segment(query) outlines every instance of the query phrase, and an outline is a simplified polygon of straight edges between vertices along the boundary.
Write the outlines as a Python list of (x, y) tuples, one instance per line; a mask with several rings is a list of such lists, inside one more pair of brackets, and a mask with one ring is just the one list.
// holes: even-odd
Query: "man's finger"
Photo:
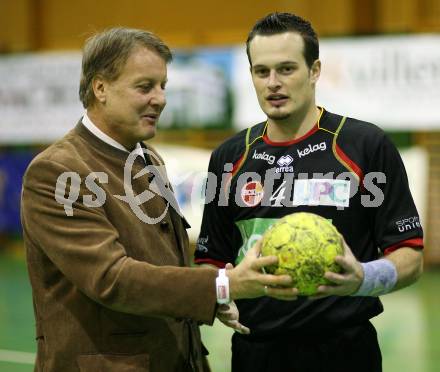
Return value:
[(265, 257), (260, 257), (252, 262), (252, 269), (256, 270), (257, 271), (261, 270), (263, 267), (271, 265), (276, 265), (278, 262), (278, 258), (275, 256), (263, 256)]
[(235, 321), (222, 321), (223, 324), (229, 327), (242, 334), (248, 334), (250, 333), (250, 329), (247, 327), (238, 322), (239, 321), (233, 320)]
[(341, 290), (342, 287), (340, 286), (324, 285), (322, 285), (318, 287), (315, 297), (320, 298), (326, 297), (332, 295), (338, 295)]
[(229, 321), (225, 321), (224, 323), (233, 328), (236, 328), (238, 324), (239, 324), (237, 320), (227, 320)]
[(295, 288), (275, 288), (267, 286), (265, 292), (267, 296), (273, 297), (284, 300), (296, 300), (298, 295), (298, 290)]
[(332, 288), (330, 287), (321, 285), (321, 286), (318, 287), (316, 292), (314, 295), (308, 296), (309, 299), (314, 300), (315, 300), (327, 297), (329, 296), (328, 289), (328, 288)]
[(352, 272), (353, 270), (353, 268), (351, 264), (345, 257), (341, 256), (336, 256), (335, 258), (335, 262), (344, 270), (342, 271), (347, 271)]
[(337, 273), (331, 272), (326, 272), (324, 275), (325, 278), (330, 281), (336, 284), (343, 284), (346, 280), (345, 276)]
[(260, 239), (248, 250), (247, 255), (251, 255), (252, 256), (257, 257), (260, 255), (261, 251), (262, 240)]
[(239, 323), (238, 322), (237, 328), (235, 328), (236, 331), (242, 334), (250, 334), (250, 329), (247, 327)]
[(233, 313), (218, 313), (217, 316), (219, 319), (224, 320), (231, 321), (238, 320), (238, 315)]
[(292, 278), (288, 275), (277, 275), (265, 274), (261, 274), (260, 279), (261, 284), (274, 287), (279, 286), (288, 287), (292, 287)]

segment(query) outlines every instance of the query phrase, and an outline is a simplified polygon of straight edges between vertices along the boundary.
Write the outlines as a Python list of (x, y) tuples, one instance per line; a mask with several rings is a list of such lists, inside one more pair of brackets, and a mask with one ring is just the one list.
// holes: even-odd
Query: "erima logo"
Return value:
[(321, 142), (321, 143), (313, 145), (313, 146), (310, 144), (304, 149), (302, 151), (298, 150), (297, 151), (299, 158), (303, 157), (309, 154), (319, 150), (321, 151), (325, 151), (326, 149), (326, 144), (325, 142)]
[(275, 161), (275, 157), (274, 155), (270, 155), (264, 152), (262, 153), (257, 153), (256, 149), (253, 154), (252, 159), (263, 160), (267, 161), (268, 164), (273, 165)]
[(290, 155), (288, 155), (280, 157), (278, 161), (277, 160), (277, 164), (281, 167), (290, 165), (292, 163), (293, 159)]
[(277, 164), (280, 166), (276, 168), (276, 173), (292, 173), (293, 171), (293, 166), (288, 166), (293, 162), (293, 158), (289, 155), (285, 155), (285, 156), (280, 157), (277, 162)]

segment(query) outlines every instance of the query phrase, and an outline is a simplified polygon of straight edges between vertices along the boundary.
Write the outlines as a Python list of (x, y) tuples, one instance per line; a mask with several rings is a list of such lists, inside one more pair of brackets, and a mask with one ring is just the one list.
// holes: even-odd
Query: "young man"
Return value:
[(221, 275), (216, 289), (218, 270), (189, 268), (187, 226), (179, 211), (167, 181), (161, 160), (155, 150), (141, 142), (154, 136), (159, 116), (165, 105), (165, 86), (167, 79), (167, 64), (171, 59), (170, 49), (153, 34), (146, 31), (122, 28), (114, 28), (94, 36), (85, 44), (79, 96), (87, 112), (73, 130), (34, 159), (24, 177), (22, 200), (22, 220), (29, 273), (33, 291), (38, 347), (35, 371), (152, 371), (163, 372), (208, 370), (202, 352), (198, 322), (211, 324), (215, 316), (216, 301), (263, 296), (266, 285), (278, 286), (268, 293), (276, 298), (293, 299), (297, 295), (295, 289), (282, 287), (290, 284), (291, 279), (261, 274), (261, 268), (276, 261), (276, 257), (258, 258), (258, 246), (254, 247), (243, 263)]
[[(235, 333), (232, 339), (232, 368), (234, 372), (292, 371), (381, 372), (381, 356), (375, 329), (368, 320), (383, 311), (379, 296), (404, 287), (416, 281), (422, 272), (422, 232), (402, 161), (396, 149), (380, 129), (372, 124), (330, 113), (315, 103), (315, 89), (321, 70), (318, 39), (309, 22), (293, 14), (273, 13), (257, 22), (248, 36), (247, 50), (252, 78), (260, 105), (268, 120), (237, 134), (213, 152), (208, 170), (218, 175), (232, 169), (229, 184), (218, 186), (223, 188), (216, 198), (205, 206), (200, 238), (195, 261), (200, 264), (212, 264), (220, 267), (226, 263), (240, 263), (248, 249), (275, 220), (290, 213), (304, 211), (318, 214), (332, 221), (346, 241), (345, 254), (335, 260), (343, 269), (341, 274), (327, 272), (325, 276), (333, 285), (320, 286), (315, 298), (300, 297), (295, 302), (282, 302), (269, 298), (236, 301), (242, 323), (252, 331), (247, 335)], [(225, 323), (237, 329), (238, 315), (234, 302), (229, 307), (221, 308), (217, 316)], [(413, 221), (409, 228), (400, 229), (406, 219)]]

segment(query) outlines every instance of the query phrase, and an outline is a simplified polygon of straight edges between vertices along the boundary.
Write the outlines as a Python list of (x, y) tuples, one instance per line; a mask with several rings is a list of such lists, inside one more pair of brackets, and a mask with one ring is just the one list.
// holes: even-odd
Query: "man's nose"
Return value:
[(271, 70), (268, 79), (268, 88), (272, 90), (277, 89), (281, 86), (281, 83), (279, 79), (278, 80), (278, 75), (276, 71), (275, 70)]
[(165, 90), (161, 87), (157, 87), (159, 88), (156, 88), (151, 99), (150, 103), (155, 106), (159, 106), (161, 108), (165, 107), (166, 103), (166, 101)]

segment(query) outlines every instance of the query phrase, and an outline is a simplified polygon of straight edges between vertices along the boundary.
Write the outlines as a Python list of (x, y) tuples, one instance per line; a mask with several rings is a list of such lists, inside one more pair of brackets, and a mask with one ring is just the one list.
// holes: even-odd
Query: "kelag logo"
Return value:
[(325, 151), (327, 147), (325, 142), (321, 142), (321, 143), (313, 145), (313, 146), (310, 144), (305, 148), (302, 150), (297, 150), (297, 151), (299, 158), (301, 158), (307, 155), (316, 151)]
[(268, 164), (273, 165), (275, 161), (275, 157), (276, 156), (272, 155), (265, 153), (267, 152), (259, 153), (255, 150), (253, 155), (252, 158), (253, 159), (259, 160), (263, 160), (267, 162)]

